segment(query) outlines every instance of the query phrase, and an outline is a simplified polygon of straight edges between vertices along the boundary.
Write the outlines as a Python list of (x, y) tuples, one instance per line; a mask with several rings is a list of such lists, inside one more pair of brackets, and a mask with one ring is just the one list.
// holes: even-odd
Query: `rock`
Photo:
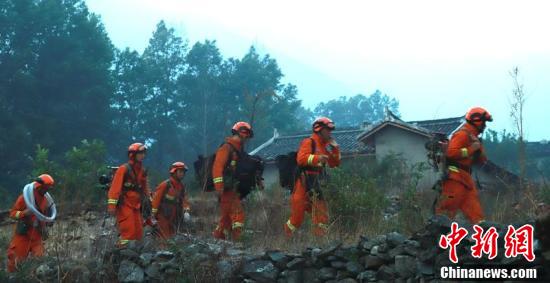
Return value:
[(433, 276), (435, 274), (434, 272), (434, 268), (432, 264), (422, 263), (424, 262), (418, 262), (417, 264), (417, 268), (419, 272), (423, 275), (429, 276)]
[(299, 283), (303, 282), (301, 274), (301, 272), (296, 270), (286, 270), (282, 272), (280, 277), (282, 277), (283, 281), (281, 282), (290, 283)]
[(368, 270), (361, 273), (357, 276), (357, 280), (362, 283), (363, 282), (372, 282), (376, 281), (376, 272), (374, 271)]
[(154, 263), (150, 265), (145, 269), (145, 274), (146, 274), (148, 278), (155, 279), (160, 279), (160, 264), (158, 263)]
[(244, 255), (244, 252), (242, 250), (234, 249), (227, 249), (226, 254), (228, 255), (226, 256), (235, 257)]
[(127, 260), (123, 260), (120, 265), (118, 272), (118, 280), (121, 282), (144, 282), (144, 271), (137, 264)]
[(303, 270), (303, 282), (310, 282), (314, 283), (319, 282), (321, 281), (317, 278), (318, 276), (318, 271), (312, 268), (308, 268)]
[(414, 257), (417, 257), (418, 255), (420, 246), (419, 242), (412, 240), (406, 240), (403, 245), (404, 253), (410, 255)]
[(414, 258), (410, 256), (399, 255), (395, 257), (395, 269), (397, 274), (401, 277), (405, 278), (409, 278), (415, 276), (417, 268), (417, 266), (416, 262)]
[(286, 266), (286, 265), (290, 260), (290, 258), (283, 253), (279, 251), (270, 251), (266, 253), (266, 255), (267, 259), (271, 260), (275, 265), (276, 267), (280, 269), (284, 269)]
[(305, 259), (301, 258), (296, 258), (287, 263), (286, 267), (291, 270), (299, 269), (304, 267), (305, 265)]
[(228, 280), (232, 278), (233, 277), (233, 273), (235, 270), (234, 265), (230, 262), (226, 260), (222, 260), (222, 261), (217, 262), (217, 268), (220, 279), (224, 280)]
[(138, 259), (140, 256), (137, 252), (132, 249), (126, 248), (120, 250), (120, 256), (123, 258), (129, 259), (133, 261)]
[[(447, 216), (443, 215), (434, 215), (428, 219), (427, 224), (425, 227), (429, 234), (433, 235), (437, 235), (437, 237), (439, 237), (438, 235), (447, 234), (451, 227), (452, 222), (451, 221)], [(461, 228), (464, 225), (460, 225)]]
[(370, 250), (370, 254), (375, 256), (378, 255), (379, 246), (377, 245), (375, 246), (373, 246)]
[(184, 253), (192, 255), (196, 254), (201, 252), (201, 247), (199, 245), (195, 244), (191, 244), (191, 245), (186, 246), (183, 250)]
[(46, 263), (42, 264), (35, 270), (36, 276), (38, 279), (49, 281), (48, 279), (53, 276), (55, 276), (56, 272), (53, 268)]
[(365, 261), (365, 265), (366, 269), (372, 269), (376, 270), (385, 263), (382, 259), (376, 256), (372, 256), (370, 255), (366, 257)]
[(395, 270), (393, 267), (393, 266), (384, 265), (377, 271), (376, 275), (376, 279), (379, 280), (390, 281), (394, 281), (396, 277)]
[(355, 277), (364, 270), (363, 266), (362, 266), (358, 263), (354, 261), (349, 261), (346, 265), (346, 270), (349, 272)]
[(393, 258), (398, 255), (401, 255), (405, 253), (404, 246), (398, 246), (392, 249), (388, 252), (389, 257)]
[(357, 283), (357, 281), (355, 279), (351, 278), (347, 278), (337, 281), (339, 283)]
[(341, 280), (352, 277), (353, 275), (349, 272), (346, 270), (339, 270), (338, 272), (337, 270), (336, 280)]
[(420, 250), (420, 252), (418, 254), (418, 259), (423, 262), (433, 262), (438, 253), (438, 247), (434, 244), (431, 248)]
[(164, 262), (159, 262), (159, 266), (161, 271), (165, 271), (171, 269), (178, 269), (178, 265), (175, 260), (176, 259), (174, 259)]
[(340, 242), (334, 242), (328, 247), (324, 249), (319, 253), (318, 257), (322, 259), (332, 255), (334, 255), (335, 251), (341, 247), (342, 243)]
[(336, 271), (334, 268), (328, 267), (324, 267), (320, 269), (318, 275), (319, 279), (324, 280), (328, 280), (336, 278)]
[(392, 232), (386, 235), (386, 241), (389, 245), (392, 248), (400, 245), (406, 241), (407, 239), (405, 236), (397, 232)]
[(318, 257), (319, 255), (322, 251), (322, 249), (318, 248), (313, 248), (311, 251), (311, 257)]
[(342, 261), (334, 261), (330, 263), (331, 267), (337, 269), (344, 269), (346, 267), (346, 263)]
[(176, 256), (175, 255), (173, 252), (167, 251), (159, 251), (154, 255), (155, 260), (163, 261), (167, 261), (172, 259)]
[(153, 254), (149, 253), (144, 253), (139, 256), (140, 265), (144, 267), (148, 266), (151, 262), (153, 258)]
[(207, 245), (209, 250), (209, 254), (216, 256), (220, 255), (222, 252), (222, 248), (221, 246), (216, 244), (208, 243)]
[(243, 272), (244, 275), (254, 280), (261, 282), (275, 282), (279, 274), (278, 270), (270, 261), (264, 260), (259, 260), (255, 261), (249, 262), (244, 265)]
[(386, 262), (390, 262), (393, 261), (394, 257), (393, 259), (388, 253), (378, 253), (377, 257), (378, 257)]
[(386, 242), (386, 235), (380, 235), (371, 240), (366, 242), (363, 244), (363, 248), (367, 250), (371, 250), (373, 247), (381, 244)]

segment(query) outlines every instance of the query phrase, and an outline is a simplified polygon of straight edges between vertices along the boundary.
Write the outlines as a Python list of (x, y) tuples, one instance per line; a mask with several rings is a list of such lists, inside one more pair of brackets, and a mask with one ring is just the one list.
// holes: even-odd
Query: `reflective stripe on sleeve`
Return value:
[(312, 165), (313, 164), (313, 160), (315, 156), (316, 155), (310, 154), (308, 157), (307, 163), (308, 165)]
[(469, 157), (468, 156), (468, 149), (466, 148), (461, 148), (461, 153), (463, 158)]
[(213, 178), (213, 182), (216, 183), (222, 183), (223, 181), (223, 177), (216, 177), (218, 178)]

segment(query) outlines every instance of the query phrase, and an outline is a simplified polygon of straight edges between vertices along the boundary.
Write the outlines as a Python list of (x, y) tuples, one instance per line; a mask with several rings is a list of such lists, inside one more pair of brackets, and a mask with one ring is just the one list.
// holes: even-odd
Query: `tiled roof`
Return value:
[[(371, 131), (386, 123), (391, 123), (418, 133), (426, 135), (430, 133), (439, 132), (444, 133), (448, 135), (458, 128), (462, 122), (462, 117), (432, 120), (405, 122), (400, 120), (395, 116), (389, 116), (388, 120), (384, 120), (366, 127), (366, 128), (359, 127), (339, 129), (335, 130), (332, 134), (339, 144), (343, 156), (357, 154), (373, 153), (375, 151), (365, 145), (358, 139), (360, 135), (363, 137)], [(273, 138), (251, 152), (258, 155), (267, 161), (272, 161), (279, 155), (286, 154), (289, 152), (297, 150), (300, 143), (303, 139), (310, 136), (312, 132), (303, 132), (279, 137), (276, 133)], [(388, 110), (387, 115), (393, 115)]]
[(406, 123), (416, 125), (420, 127), (424, 128), (428, 130), (432, 133), (440, 133), (444, 134), (449, 135), (459, 127), (463, 122), (463, 116), (459, 117), (442, 119), (431, 120), (419, 121), (411, 121)]
[[(308, 133), (301, 133), (296, 135), (275, 137), (272, 142), (254, 153), (258, 155), (267, 161), (272, 161), (279, 155), (286, 154), (292, 151), (297, 151), (300, 143), (304, 139), (312, 135), (310, 132)], [(359, 128), (352, 128), (348, 129), (336, 130), (332, 133), (333, 138), (340, 144), (341, 155), (347, 155), (369, 153), (369, 149), (357, 140), (357, 137), (363, 130)]]

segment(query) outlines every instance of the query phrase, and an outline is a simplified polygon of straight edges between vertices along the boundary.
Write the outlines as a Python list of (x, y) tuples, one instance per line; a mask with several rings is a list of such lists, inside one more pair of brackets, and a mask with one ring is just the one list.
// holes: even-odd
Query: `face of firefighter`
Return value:
[(175, 174), (177, 179), (182, 180), (185, 176), (185, 171), (182, 169), (178, 169), (177, 171), (176, 169), (176, 174)]
[(47, 193), (50, 188), (50, 186), (44, 184), (42, 185), (41, 186), (37, 188), (37, 191), (40, 193), (38, 194), (45, 195)]
[(250, 135), (248, 134), (238, 134), (238, 136), (243, 144), (244, 144), (250, 139)]
[(486, 122), (484, 121), (480, 121), (482, 122), (478, 122), (474, 123), (480, 134), (482, 134), (486, 128)]
[(138, 152), (140, 153), (136, 153), (135, 157), (136, 161), (140, 162), (144, 160), (146, 155), (146, 153), (144, 152)]
[(328, 142), (332, 139), (331, 132), (333, 131), (327, 128), (323, 128), (319, 133), (324, 142)]

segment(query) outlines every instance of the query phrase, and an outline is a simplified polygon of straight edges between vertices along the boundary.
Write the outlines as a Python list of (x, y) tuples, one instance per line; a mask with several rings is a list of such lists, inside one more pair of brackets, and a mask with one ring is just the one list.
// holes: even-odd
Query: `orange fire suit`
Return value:
[(120, 236), (118, 243), (119, 246), (123, 246), (129, 243), (129, 241), (141, 240), (143, 236), (143, 226), (144, 222), (141, 212), (141, 203), (144, 198), (150, 198), (150, 193), (147, 181), (147, 177), (141, 162), (135, 162), (132, 160), (125, 164), (121, 165), (116, 171), (110, 188), (108, 194), (108, 210), (116, 212), (116, 218)]
[(237, 190), (238, 182), (234, 176), (236, 170), (238, 159), (238, 151), (242, 151), (242, 146), (240, 140), (235, 137), (228, 137), (223, 145), (217, 151), (213, 166), (212, 173), (213, 180), (216, 191), (221, 194), (220, 203), (221, 216), (218, 225), (213, 233), (214, 238), (225, 239), (230, 233), (233, 240), (239, 240), (244, 225), (245, 217), (244, 211), (241, 203), (239, 194)]
[[(297, 164), (301, 169), (302, 172), (295, 182), (294, 190), (290, 198), (291, 212), (290, 218), (284, 225), (285, 232), (289, 236), (299, 228), (304, 220), (304, 215), (306, 211), (312, 213), (312, 219), (315, 226), (313, 231), (315, 235), (320, 236), (325, 235), (328, 228), (328, 223), (329, 217), (327, 204), (321, 194), (320, 188), (318, 183), (324, 174), (325, 164), (320, 163), (320, 155), (324, 155), (328, 156), (328, 166), (332, 168), (340, 165), (340, 151), (338, 146), (331, 146), (331, 151), (327, 150), (328, 143), (322, 140), (320, 136), (314, 133), (311, 137), (303, 140), (297, 153)], [(313, 141), (316, 145), (311, 145)]]
[(478, 137), (479, 133), (475, 126), (466, 123), (463, 127), (454, 133), (449, 142), (446, 156), (448, 167), (448, 178), (442, 182), (442, 190), (438, 204), (436, 208), (436, 214), (444, 213), (453, 218), (455, 217), (457, 210), (460, 210), (469, 221), (474, 224), (482, 221), (484, 217), (478, 196), (478, 191), (471, 175), (471, 169), (472, 165), (477, 163), (484, 164), (487, 160), (483, 146), (479, 150), (475, 150), (472, 146), (474, 142), (479, 141)]
[[(11, 218), (17, 220), (18, 223), (15, 225), (14, 234), (7, 251), (8, 262), (7, 269), (8, 272), (15, 272), (17, 264), (26, 259), (30, 252), (35, 257), (43, 256), (44, 250), (41, 230), (44, 229), (45, 223), (37, 220), (37, 218), (31, 213), (24, 216), (24, 210), (27, 209), (23, 196), (21, 194), (16, 201), (9, 214)], [(48, 202), (46, 198), (36, 190), (34, 190), (34, 195), (38, 210), (43, 214), (47, 214), (48, 206)]]
[(179, 222), (183, 216), (181, 212), (189, 210), (190, 208), (189, 202), (186, 194), (184, 185), (180, 181), (173, 177), (171, 177), (160, 184), (159, 184), (154, 193), (152, 204), (152, 213), (157, 220), (158, 230), (158, 236), (162, 239), (167, 239), (176, 234)]

